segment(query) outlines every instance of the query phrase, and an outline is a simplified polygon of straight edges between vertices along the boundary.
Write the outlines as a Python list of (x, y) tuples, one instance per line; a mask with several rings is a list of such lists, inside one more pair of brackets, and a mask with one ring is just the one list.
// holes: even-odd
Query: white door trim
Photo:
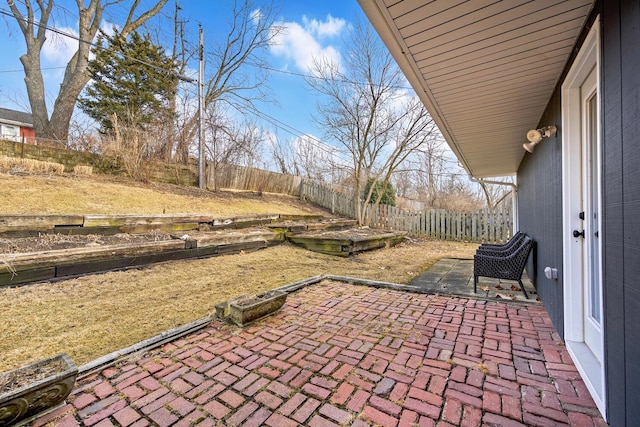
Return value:
[(595, 66), (596, 73), (598, 100), (598, 119), (601, 123), (600, 92), (600, 27), (599, 18), (596, 19), (562, 85), (562, 128), (563, 186), (563, 283), (565, 340), (570, 354), (602, 415), (606, 418), (606, 402), (604, 360), (603, 354), (595, 355), (584, 343), (584, 296), (582, 286), (583, 278), (582, 237), (574, 238), (571, 230), (583, 230), (583, 223), (579, 217), (582, 207), (581, 181), (582, 177), (581, 152), (581, 142), (583, 134), (581, 111), (581, 86)]

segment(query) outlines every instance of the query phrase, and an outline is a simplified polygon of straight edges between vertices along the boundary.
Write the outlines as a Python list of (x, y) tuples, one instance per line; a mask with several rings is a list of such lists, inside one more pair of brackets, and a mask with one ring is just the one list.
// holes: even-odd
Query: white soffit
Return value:
[(449, 144), (469, 173), (477, 178), (515, 174), (524, 154), (522, 144), (526, 142), (526, 132), (536, 127), (550, 98), (593, 4), (593, 0), (507, 0), (503, 1), (413, 0), (358, 0), (365, 13), (391, 52), (438, 125)]

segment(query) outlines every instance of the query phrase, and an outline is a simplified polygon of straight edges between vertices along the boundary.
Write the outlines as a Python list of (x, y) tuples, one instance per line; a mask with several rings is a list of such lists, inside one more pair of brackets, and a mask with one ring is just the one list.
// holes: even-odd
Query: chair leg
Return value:
[(518, 280), (523, 293), (526, 299), (530, 299), (529, 298), (523, 283), (521, 279)]
[(474, 275), (474, 293), (477, 293), (477, 286), (478, 276), (476, 275)]

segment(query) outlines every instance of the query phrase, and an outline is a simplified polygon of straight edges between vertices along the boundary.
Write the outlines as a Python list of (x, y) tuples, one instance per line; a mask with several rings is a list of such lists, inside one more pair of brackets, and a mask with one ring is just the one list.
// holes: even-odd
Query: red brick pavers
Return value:
[(219, 426), (296, 426), (378, 425), (383, 426), (556, 426), (561, 425), (606, 426), (543, 307), (418, 294), (325, 281), (290, 294), (282, 312), (245, 329), (214, 322), (208, 328), (83, 379), (72, 394), (67, 411), (57, 418), (60, 425), (115, 426)]

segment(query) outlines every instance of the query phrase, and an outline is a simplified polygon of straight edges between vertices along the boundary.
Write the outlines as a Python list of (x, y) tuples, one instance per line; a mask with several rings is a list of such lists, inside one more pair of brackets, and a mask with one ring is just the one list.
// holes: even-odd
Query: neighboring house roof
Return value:
[(583, 26), (593, 6), (593, 0), (569, 0), (560, 2), (515, 0), (466, 2), (409, 0), (400, 1), (378, 0), (357, 0), (438, 125), (448, 143), (468, 172), (479, 178), (515, 174), (523, 157), (527, 131), (536, 127), (557, 84)]
[(32, 128), (33, 126), (33, 121), (32, 114), (20, 111), (3, 108), (0, 108), (0, 123), (3, 123), (15, 125), (23, 127)]

